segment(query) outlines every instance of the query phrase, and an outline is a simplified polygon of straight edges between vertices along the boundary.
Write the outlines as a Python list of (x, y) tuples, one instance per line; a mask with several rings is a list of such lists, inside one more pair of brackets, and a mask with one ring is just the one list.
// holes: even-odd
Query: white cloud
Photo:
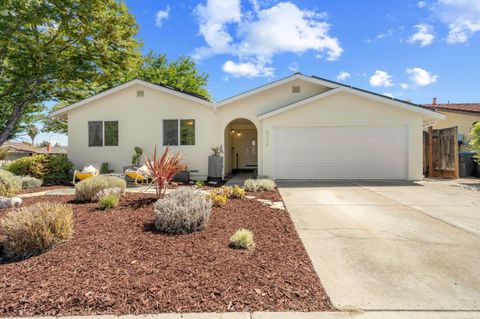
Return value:
[(480, 31), (480, 1), (476, 0), (438, 0), (433, 7), (433, 8), (440, 20), (448, 25), (449, 31), (447, 38), (447, 42), (452, 44), (457, 43), (462, 43), (467, 42), (470, 37), (477, 32)]
[(401, 83), (400, 85), (402, 89), (409, 89), (410, 85), (407, 83)]
[(418, 1), (417, 4), (418, 8), (422, 9), (426, 7), (427, 5), (426, 1)]
[(343, 71), (342, 71), (337, 75), (336, 79), (340, 82), (345, 81), (352, 76), (351, 75), (351, 74), (347, 72)]
[(391, 78), (391, 77), (387, 72), (380, 70), (376, 70), (374, 74), (370, 78), (369, 83), (374, 87), (388, 87), (393, 85)]
[(430, 45), (433, 41), (435, 37), (433, 29), (433, 26), (432, 26), (428, 24), (419, 24), (414, 26), (417, 32), (410, 37), (407, 41), (408, 42), (413, 44), (418, 42), (422, 47)]
[(368, 39), (364, 41), (367, 43), (373, 43), (377, 41), (382, 39), (391, 37), (395, 32), (396, 31), (395, 28), (390, 28), (385, 32), (383, 32), (379, 34), (372, 39)]
[(297, 62), (293, 62), (289, 65), (288, 69), (292, 72), (298, 72), (299, 68), (299, 64)]
[(170, 10), (170, 8), (168, 5), (167, 8), (165, 10), (161, 10), (157, 11), (155, 18), (155, 24), (157, 27), (161, 27), (164, 21), (168, 19)]
[(247, 77), (251, 78), (254, 77), (269, 77), (273, 76), (274, 69), (265, 65), (266, 64), (249, 62), (241, 63), (236, 63), (230, 60), (228, 60), (223, 64), (222, 68), (224, 72), (229, 74), (235, 77)]
[(199, 60), (218, 54), (230, 54), (237, 57), (242, 61), (247, 60), (256, 65), (269, 65), (274, 55), (287, 52), (291, 53), (302, 54), (308, 51), (315, 51), (317, 57), (325, 58), (330, 61), (338, 59), (342, 54), (343, 50), (338, 40), (330, 35), (330, 24), (325, 21), (327, 13), (301, 9), (291, 2), (280, 2), (269, 8), (264, 8), (265, 2), (260, 5), (258, 1), (249, 0), (255, 12), (242, 13), (239, 0), (208, 0), (206, 4), (199, 4), (195, 11), (199, 21), (199, 30), (205, 41), (206, 46), (195, 49), (194, 57)]
[(413, 67), (415, 68), (407, 68), (406, 72), (409, 76), (412, 81), (417, 85), (422, 86), (427, 86), (436, 82), (438, 78), (438, 75), (434, 75), (427, 71), (423, 69), (418, 67)]

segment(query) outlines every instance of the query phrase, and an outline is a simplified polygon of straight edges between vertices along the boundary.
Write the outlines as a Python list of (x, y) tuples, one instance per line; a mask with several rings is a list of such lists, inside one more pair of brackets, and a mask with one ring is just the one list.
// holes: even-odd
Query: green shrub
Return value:
[(167, 196), (157, 201), (154, 206), (155, 222), (155, 228), (162, 232), (174, 234), (188, 233), (204, 229), (210, 217), (212, 203), (208, 197), (202, 192), (188, 187), (183, 187), (174, 190)]
[(52, 155), (40, 154), (34, 156), (24, 157), (16, 160), (7, 165), (6, 169), (16, 175), (23, 176), (31, 176), (43, 180), (45, 185), (58, 185), (65, 184), (71, 181), (71, 173), (73, 165), (65, 155)]
[(244, 182), (244, 187), (246, 191), (253, 192), (267, 191), (271, 191), (275, 189), (276, 185), (274, 181), (270, 179), (249, 179)]
[(99, 198), (99, 204), (101, 209), (106, 210), (113, 208), (117, 206), (119, 202), (119, 196), (115, 194), (110, 194)]
[(197, 180), (195, 183), (196, 186), (199, 187), (203, 187), (204, 185), (204, 181), (202, 180)]
[(252, 231), (243, 228), (238, 230), (230, 237), (229, 246), (233, 248), (242, 249), (250, 249), (254, 247), (255, 245), (254, 240), (254, 236)]
[(60, 155), (50, 155), (45, 165), (46, 171), (44, 178), (43, 177), (44, 184), (49, 185), (63, 185), (71, 182), (72, 180), (73, 163), (69, 161), (66, 155)]
[(0, 197), (11, 197), (15, 196), (18, 191), (22, 188), (22, 182), (20, 177), (14, 175), (10, 172), (0, 169)]
[(40, 187), (42, 185), (43, 181), (37, 178), (29, 176), (23, 176), (22, 178), (21, 176), (22, 187), (20, 188), (24, 189)]
[(73, 230), (73, 215), (71, 207), (64, 204), (38, 203), (31, 206), (9, 212), (0, 222), (2, 228), (4, 239), (3, 238), (4, 252), (8, 257), (16, 259), (26, 258), (43, 253), (71, 238)]
[(480, 163), (480, 122), (476, 122), (473, 126), (469, 135), (470, 139), (469, 145), (471, 149), (471, 150), (475, 152), (475, 158), (478, 163)]
[(109, 188), (113, 188), (117, 187), (121, 189), (122, 194), (125, 192), (126, 184), (125, 180), (112, 176), (108, 176), (101, 175), (93, 177), (83, 180), (75, 185), (75, 199), (82, 201), (90, 201), (95, 200), (97, 195), (99, 192)]

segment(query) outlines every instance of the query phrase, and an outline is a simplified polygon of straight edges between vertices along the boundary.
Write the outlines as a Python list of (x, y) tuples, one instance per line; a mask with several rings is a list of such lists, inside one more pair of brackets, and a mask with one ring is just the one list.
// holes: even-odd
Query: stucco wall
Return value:
[[(191, 174), (203, 177), (207, 175), (210, 148), (214, 146), (215, 117), (213, 108), (139, 85), (135, 85), (92, 102), (69, 112), (68, 117), (69, 126), (68, 130), (69, 146), (68, 155), (78, 169), (90, 163), (94, 163), (98, 166), (103, 162), (108, 162), (115, 172), (122, 172), (124, 166), (130, 165), (134, 146), (143, 146), (145, 153), (151, 154), (156, 144), (159, 152), (163, 152), (163, 119), (195, 119), (195, 146), (172, 146), (170, 150), (182, 152), (185, 156), (185, 161), (190, 170), (199, 170)], [(88, 121), (102, 121), (119, 121), (119, 146), (88, 147)], [(138, 89), (144, 90), (144, 98), (138, 98), (136, 93)]]
[(458, 134), (462, 134), (464, 137), (464, 142), (460, 150), (467, 150), (468, 148), (469, 134), (471, 130), (473, 123), (480, 121), (480, 115), (473, 115), (461, 113), (449, 112), (440, 112), (446, 116), (446, 120), (439, 120), (434, 127), (436, 129), (448, 128), (456, 126), (458, 127)]

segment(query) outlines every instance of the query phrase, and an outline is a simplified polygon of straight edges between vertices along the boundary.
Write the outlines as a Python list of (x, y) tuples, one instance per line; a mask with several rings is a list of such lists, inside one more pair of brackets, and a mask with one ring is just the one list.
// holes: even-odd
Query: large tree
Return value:
[(123, 2), (114, 0), (2, 0), (0, 5), (0, 144), (25, 128), (20, 127), (32, 113), (41, 111), (41, 105), (47, 101), (74, 101), (131, 78), (139, 64), (138, 42), (135, 38), (138, 28), (134, 19)]

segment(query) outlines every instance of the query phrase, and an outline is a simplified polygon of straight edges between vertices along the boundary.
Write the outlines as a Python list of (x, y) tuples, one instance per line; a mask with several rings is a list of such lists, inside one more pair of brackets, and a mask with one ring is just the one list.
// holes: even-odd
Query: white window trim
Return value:
[[(196, 127), (195, 122), (196, 124), (196, 119), (194, 118), (168, 118), (166, 119), (162, 119), (162, 144), (165, 148), (165, 146), (178, 147), (187, 147), (196, 146), (197, 135), (196, 131)], [(183, 120), (193, 120), (195, 125), (194, 130), (194, 144), (182, 145), (181, 142), (181, 121)], [(176, 120), (177, 122), (177, 144), (175, 145), (165, 145), (164, 142), (165, 137), (164, 134), (164, 121), (173, 121)]]

